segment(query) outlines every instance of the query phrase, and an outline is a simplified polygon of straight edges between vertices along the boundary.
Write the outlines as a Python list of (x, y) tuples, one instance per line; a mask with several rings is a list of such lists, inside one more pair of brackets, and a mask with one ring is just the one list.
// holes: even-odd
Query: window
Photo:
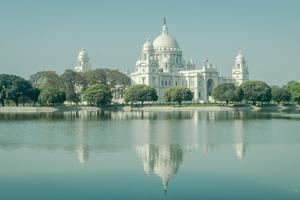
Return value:
[(198, 97), (201, 98), (201, 92), (198, 92)]

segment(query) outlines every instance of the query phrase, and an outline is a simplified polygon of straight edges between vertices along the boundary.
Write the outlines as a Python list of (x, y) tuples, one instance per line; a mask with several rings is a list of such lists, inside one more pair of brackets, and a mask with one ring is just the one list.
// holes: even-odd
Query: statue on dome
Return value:
[(166, 25), (166, 19), (167, 18), (163, 17), (163, 24)]

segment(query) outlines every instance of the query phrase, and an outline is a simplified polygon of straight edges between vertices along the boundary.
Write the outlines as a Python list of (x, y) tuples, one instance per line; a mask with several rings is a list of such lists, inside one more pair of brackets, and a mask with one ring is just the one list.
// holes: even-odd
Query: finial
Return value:
[(166, 23), (166, 19), (167, 18), (163, 17), (163, 20), (162, 33), (160, 34), (164, 35), (168, 35), (168, 29)]
[(166, 25), (166, 19), (167, 18), (163, 17), (163, 25)]

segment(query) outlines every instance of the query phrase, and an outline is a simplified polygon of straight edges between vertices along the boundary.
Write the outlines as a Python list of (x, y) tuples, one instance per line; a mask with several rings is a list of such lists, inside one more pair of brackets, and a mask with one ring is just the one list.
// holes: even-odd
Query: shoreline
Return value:
[(134, 112), (138, 112), (142, 111), (151, 112), (162, 112), (185, 111), (211, 111), (215, 112), (222, 111), (258, 111), (275, 112), (292, 111), (299, 112), (300, 108), (298, 105), (290, 106), (269, 106), (265, 107), (249, 106), (234, 107), (228, 106), (208, 105), (210, 106), (184, 106), (180, 107), (168, 106), (155, 106), (133, 107), (127, 106), (109, 107), (105, 108), (93, 107), (79, 106), (69, 107), (65, 106), (51, 107), (29, 107), (31, 106), (23, 107), (22, 106), (18, 107), (14, 106), (0, 107), (0, 113), (42, 113), (65, 112), (72, 112), (85, 111), (89, 112), (106, 111), (113, 111)]

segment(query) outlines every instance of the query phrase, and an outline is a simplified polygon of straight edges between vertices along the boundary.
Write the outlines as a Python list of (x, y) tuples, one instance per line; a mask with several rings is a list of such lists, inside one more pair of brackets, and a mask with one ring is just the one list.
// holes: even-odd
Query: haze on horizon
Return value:
[(155, 39), (161, 31), (162, 17), (166, 17), (170, 34), (176, 38), (184, 54), (185, 59), (191, 58), (195, 60), (197, 67), (202, 67), (204, 58), (208, 57), (210, 61), (217, 66), (223, 75), (230, 76), (235, 57), (240, 50), (245, 54), (248, 63), (250, 74), (250, 79), (263, 80), (271, 84), (283, 84), (291, 80), (299, 80), (300, 68), (298, 59), (300, 50), (300, 28), (299, 19), (300, 1), (293, 0), (283, 1), (243, 1), (230, 0), (221, 2), (216, 0), (208, 1), (194, 1), (190, 0), (178, 2), (169, 0), (161, 1), (156, 0), (148, 1), (119, 1), (115, 0), (107, 1), (61, 1), (57, 0), (47, 1), (29, 0), (25, 1), (9, 0), (1, 0), (0, 5), (0, 56), (0, 73), (16, 74), (27, 78), (36, 72), (46, 70), (54, 70), (61, 74), (65, 69), (72, 69), (79, 50), (83, 47), (87, 49), (93, 68), (100, 67), (119, 69), (121, 71), (133, 70), (143, 44), (147, 38)]

